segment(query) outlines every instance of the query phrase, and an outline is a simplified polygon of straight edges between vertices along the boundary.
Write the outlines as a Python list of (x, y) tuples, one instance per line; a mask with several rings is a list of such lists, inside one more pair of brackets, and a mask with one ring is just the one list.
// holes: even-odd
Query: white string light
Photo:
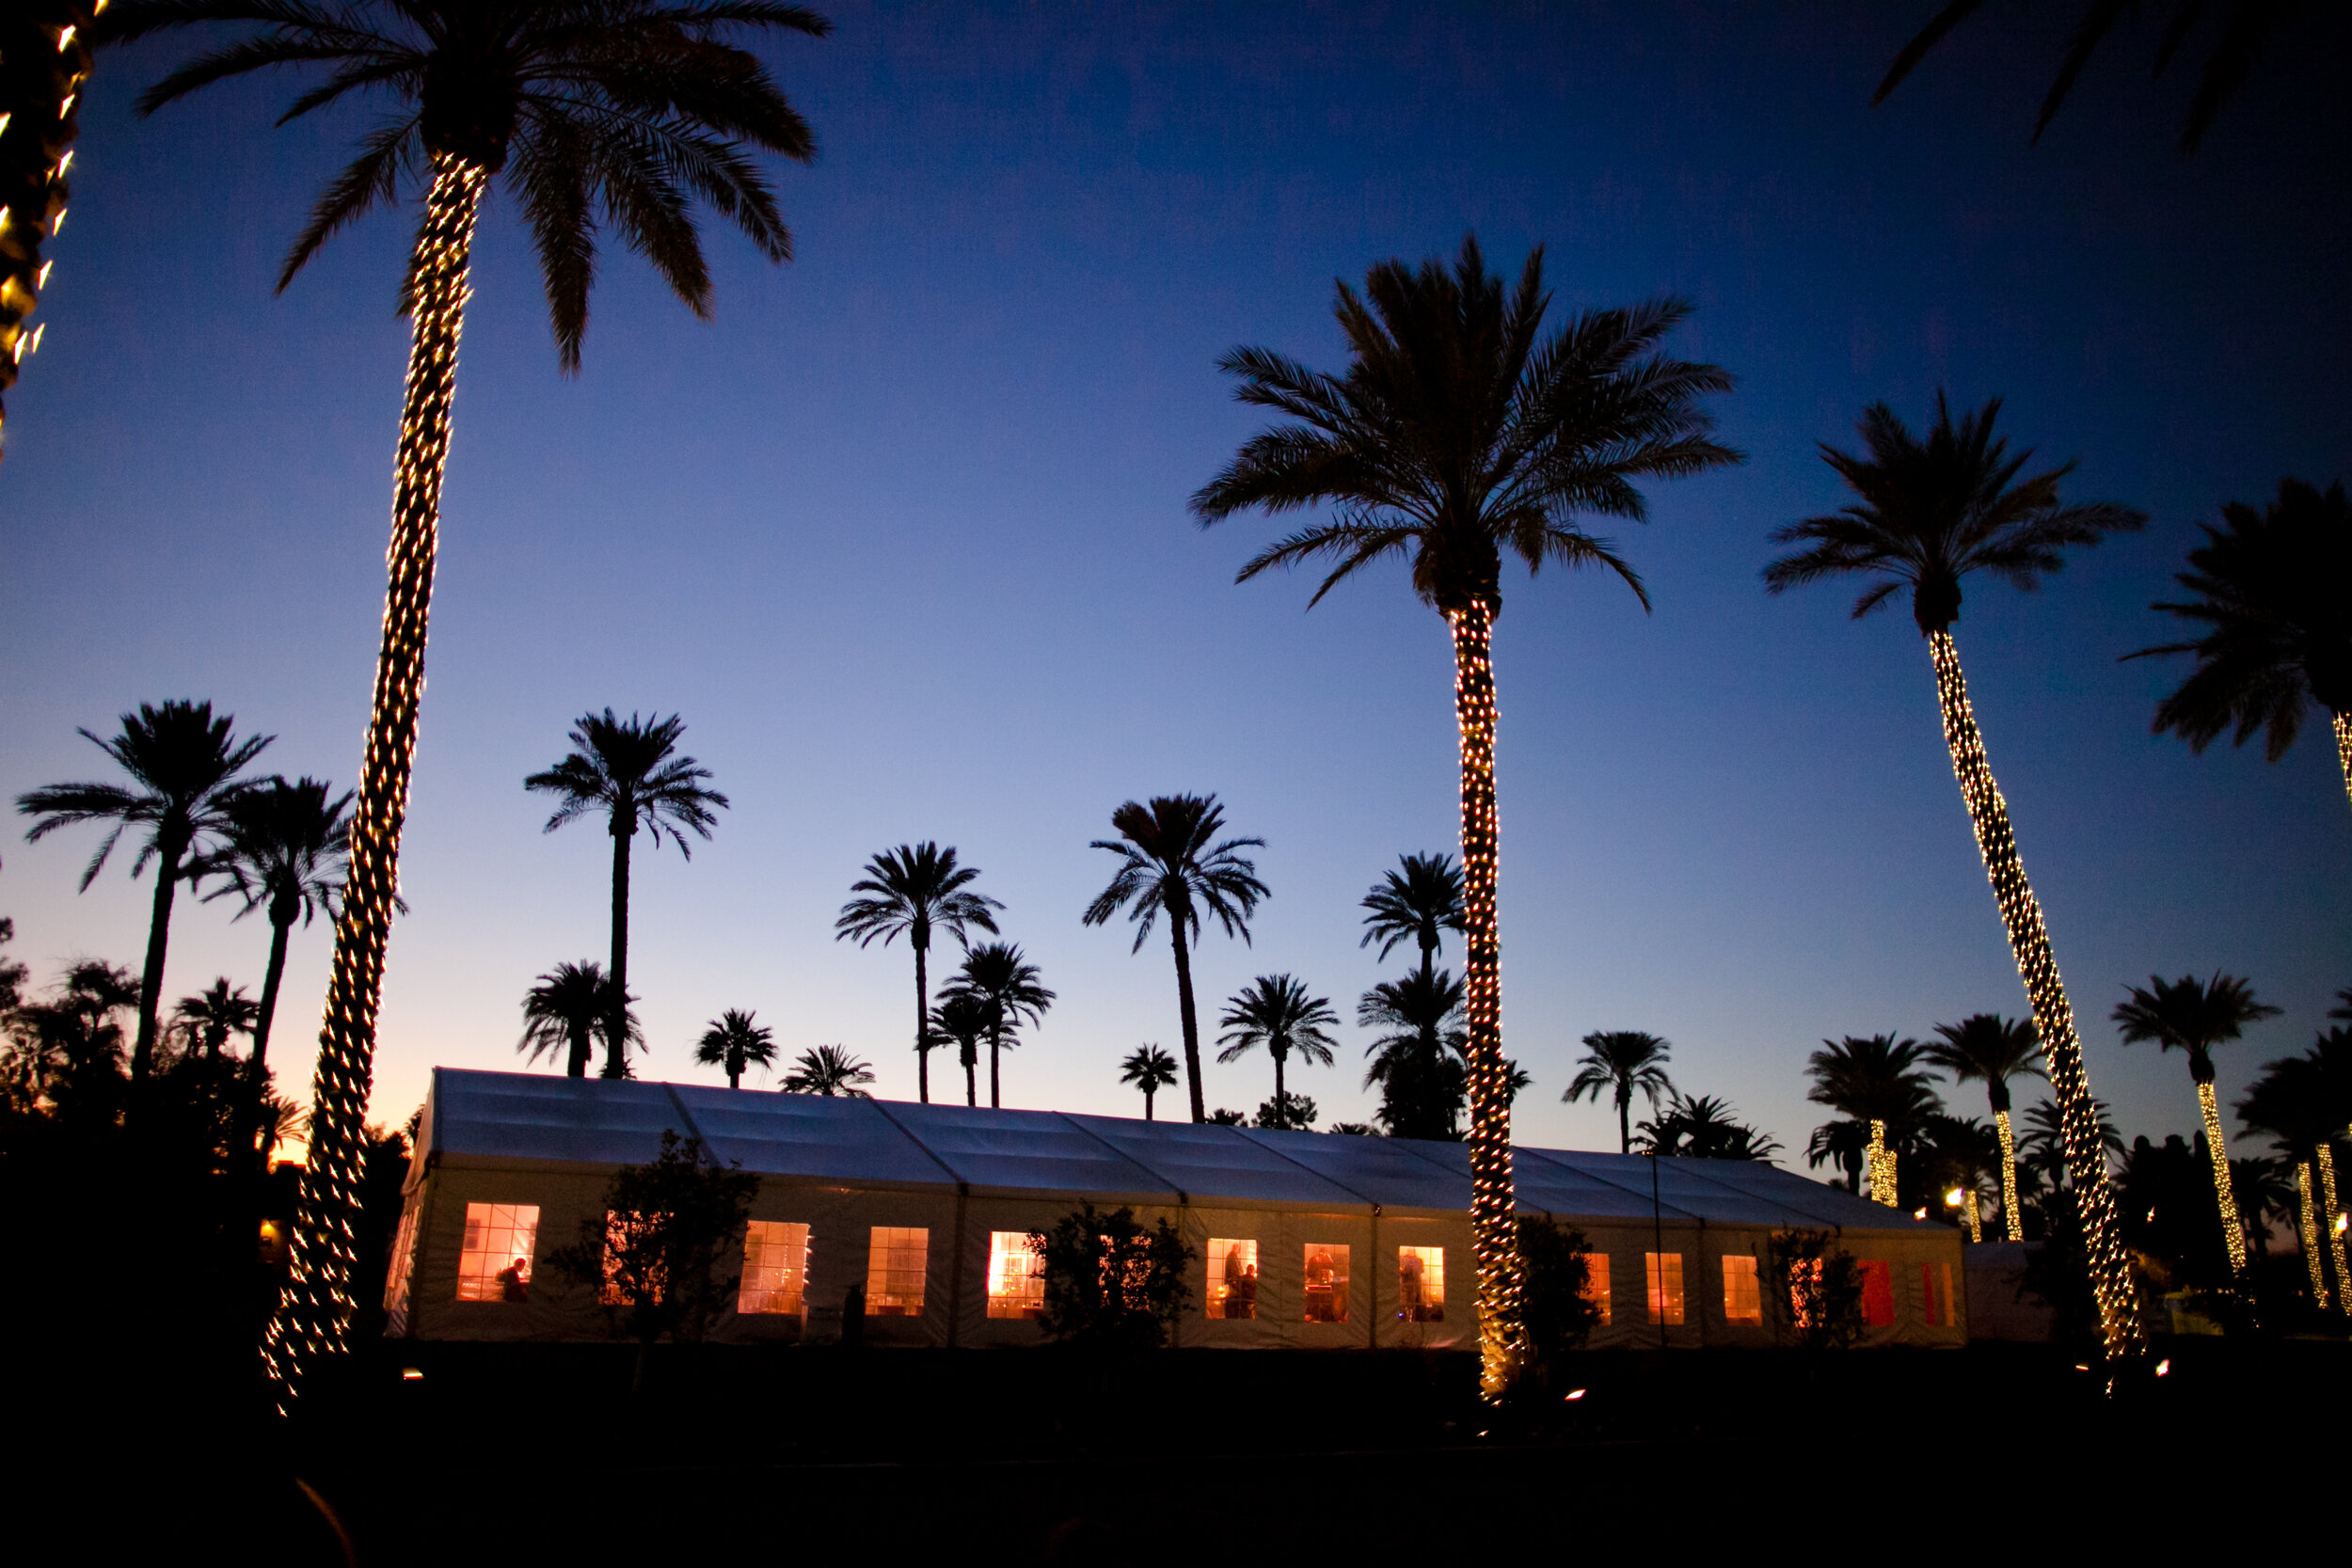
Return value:
[(2299, 1236), (2310, 1276), (2314, 1307), (2323, 1312), (2328, 1309), (2329, 1299), (2320, 1250), (2320, 1240), (2313, 1209), (2312, 1168), (2310, 1160), (2297, 1163), (2296, 1172)]
[(2243, 1279), (2247, 1265), (2246, 1242), (2235, 1199), (2214, 1085), (2208, 1082), (2198, 1082), (2197, 1088), (2206, 1145), (2212, 1167), (2225, 1239), (2233, 1277)]
[(2352, 1316), (2352, 1279), (2348, 1279), (2346, 1247), (2338, 1207), (2338, 1196), (2331, 1149), (2324, 1138), (2316, 1147), (2315, 1157), (2320, 1182), (2320, 1195), (2325, 1204), (2326, 1230), (2335, 1270), (2337, 1306), (2342, 1312)]
[(2015, 1145), (2010, 1109), (2004, 1108), (1995, 1113), (1995, 1126), (2001, 1156), (2002, 1204), (2006, 1237), (2011, 1243), (2025, 1240), (2017, 1182)]
[(2352, 716), (2337, 712), (2333, 717), (2333, 726), (2338, 744), (2340, 767), (2345, 784), (2348, 799), (2352, 799)]
[(1871, 1201), (1894, 1208), (1899, 1204), (1895, 1152), (1885, 1145), (1885, 1120), (1874, 1118), (1870, 1123), (1870, 1137), (1867, 1151), (1867, 1166), (1869, 1178)]

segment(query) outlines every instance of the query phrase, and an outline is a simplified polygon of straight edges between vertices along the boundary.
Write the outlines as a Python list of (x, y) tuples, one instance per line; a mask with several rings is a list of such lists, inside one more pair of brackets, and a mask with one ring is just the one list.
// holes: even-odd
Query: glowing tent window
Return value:
[(1445, 1251), (1439, 1247), (1399, 1246), (1399, 1317), (1406, 1322), (1438, 1323), (1445, 1321)]
[(1873, 1328), (1892, 1326), (1896, 1323), (1891, 1263), (1884, 1260), (1863, 1260), (1860, 1264), (1863, 1289), (1862, 1295), (1864, 1326)]
[(1652, 1324), (1681, 1325), (1685, 1320), (1682, 1257), (1679, 1253), (1662, 1254), (1647, 1251), (1645, 1255), (1646, 1284), (1647, 1319)]
[(1928, 1326), (1958, 1327), (1958, 1314), (1954, 1307), (1950, 1264), (1947, 1262), (1941, 1263), (1941, 1290), (1938, 1289), (1937, 1265), (1924, 1262), (1920, 1265), (1921, 1291)]
[(923, 1314), (927, 1267), (928, 1229), (924, 1227), (873, 1227), (870, 1231), (869, 1264), (866, 1291), (866, 1315), (869, 1317), (917, 1317)]
[(1582, 1257), (1586, 1266), (1586, 1280), (1582, 1295), (1598, 1309), (1598, 1326), (1610, 1326), (1612, 1320), (1612, 1279), (1609, 1255), (1605, 1254), (1586, 1254)]
[(459, 1302), (526, 1302), (540, 1211), (536, 1205), (468, 1203), (455, 1296)]
[(1039, 1319), (1042, 1315), (1044, 1282), (1044, 1259), (1032, 1248), (1030, 1232), (991, 1231), (987, 1284), (987, 1316), (992, 1319)]
[(1253, 1239), (1231, 1239), (1212, 1238), (1208, 1241), (1206, 1314), (1212, 1320), (1254, 1320), (1260, 1284), (1258, 1243)]
[(1304, 1275), (1305, 1322), (1342, 1323), (1349, 1322), (1349, 1249), (1348, 1245), (1310, 1242), (1304, 1246), (1305, 1265)]
[(803, 1314), (809, 1227), (804, 1223), (752, 1222), (747, 1227), (744, 1263), (737, 1309), (739, 1314)]
[(1757, 1260), (1754, 1255), (1734, 1255), (1722, 1256), (1724, 1306), (1724, 1320), (1729, 1323), (1761, 1325), (1763, 1320)]

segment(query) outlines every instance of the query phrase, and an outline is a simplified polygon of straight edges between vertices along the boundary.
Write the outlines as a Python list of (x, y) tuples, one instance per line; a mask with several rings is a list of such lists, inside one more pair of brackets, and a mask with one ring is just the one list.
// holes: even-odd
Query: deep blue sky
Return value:
[[(2131, 1132), (2187, 1131), (2195, 1111), (2183, 1063), (2116, 1044), (2106, 1016), (2128, 979), (2227, 968), (2287, 1009), (2224, 1063), (2225, 1097), (2266, 1056), (2302, 1046), (2352, 971), (2352, 826), (2322, 729), (2279, 766), (2146, 733), (2171, 670), (2116, 657), (2167, 632), (2145, 610), (2215, 506), (2347, 466), (2346, 117), (2307, 44), (2284, 50), (2192, 162), (2169, 150), (2185, 85), (2147, 86), (2148, 35), (2122, 38), (2038, 150), (2026, 135), (2059, 40), (1994, 20), (1963, 35), (1881, 111), (1863, 106), (1920, 6), (1333, 8), (827, 5), (836, 35), (771, 51), (824, 155), (776, 173), (800, 255), (780, 270), (712, 229), (718, 319), (697, 324), (624, 251), (607, 258), (580, 379), (559, 377), (528, 247), (502, 198), (484, 223), (464, 351), (422, 729), (382, 1028), (376, 1115), (405, 1117), (433, 1064), (512, 1067), (520, 992), (553, 962), (603, 953), (607, 842), (592, 824), (543, 837), (544, 804), (520, 788), (586, 706), (675, 710), (736, 806), (693, 861), (640, 852), (632, 964), (659, 1076), (696, 1077), (687, 1042), (722, 1007), (755, 1007), (790, 1051), (836, 1040), (878, 1063), (885, 1095), (913, 1096), (906, 952), (835, 945), (830, 922), (866, 854), (914, 837), (960, 845), (1061, 1002), (1009, 1067), (1008, 1103), (1136, 1114), (1114, 1064), (1142, 1040), (1179, 1044), (1167, 952), (1077, 922), (1112, 862), (1086, 847), (1130, 795), (1216, 790), (1275, 891), (1249, 947), (1211, 936), (1198, 966), (1206, 1008), (1257, 973), (1295, 970), (1344, 1010), (1381, 970), (1357, 944), (1357, 898), (1397, 853), (1453, 842), (1454, 743), (1445, 629), (1391, 570), (1304, 611), (1309, 580), (1231, 581), (1266, 525), (1195, 530), (1184, 501), (1256, 425), (1213, 371), (1227, 347), (1263, 342), (1336, 369), (1331, 281), (1479, 237), (1504, 268), (1542, 243), (1558, 310), (1681, 291), (1698, 309), (1677, 346), (1740, 375), (1720, 414), (1747, 467), (1656, 490), (1651, 524), (1616, 530), (1656, 594), (1655, 615), (1597, 576), (1509, 582), (1499, 633), (1505, 1047), (1535, 1073), (1518, 1132), (1532, 1144), (1608, 1145), (1608, 1113), (1558, 1103), (1583, 1032), (1638, 1026), (1673, 1039), (1675, 1073), (1803, 1148), (1803, 1058), (1820, 1038), (2025, 1008), (1939, 734), (1926, 651), (1900, 612), (1854, 626), (1836, 589), (1768, 600), (1756, 580), (1772, 527), (1841, 500), (1815, 450), (1877, 397), (1919, 420), (1939, 386), (1968, 404), (2000, 393), (2015, 437), (2081, 465), (2071, 493), (2146, 507), (2152, 528), (2084, 557), (2035, 596), (1978, 585), (1958, 631), (1979, 714), (2086, 1031), (2093, 1081)], [(12, 394), (0, 496), (0, 791), (103, 770), (76, 735), (138, 701), (203, 694), (278, 738), (271, 767), (352, 779), (370, 686), (405, 331), (391, 304), (415, 210), (363, 225), (274, 298), (276, 262), (367, 114), (270, 129), (294, 81), (230, 88), (137, 122), (127, 100), (193, 45), (185, 39), (106, 57), (93, 82), (38, 356)], [(77, 954), (137, 962), (148, 885), (115, 868), (76, 896), (90, 833), (7, 848), (0, 900), (40, 982)], [(223, 973), (258, 988), (266, 930), (183, 904), (167, 984), (176, 997)], [(276, 1061), (304, 1094), (329, 935), (298, 938)], [(1354, 1028), (1341, 1067), (1296, 1077), (1331, 1117), (1367, 1115)], [(1210, 1102), (1253, 1107), (1272, 1087), (1263, 1060), (1211, 1069)]]

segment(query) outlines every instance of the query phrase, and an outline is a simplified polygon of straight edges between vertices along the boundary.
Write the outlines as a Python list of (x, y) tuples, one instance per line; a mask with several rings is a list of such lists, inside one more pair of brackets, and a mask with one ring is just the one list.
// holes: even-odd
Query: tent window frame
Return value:
[(986, 1315), (990, 1320), (1040, 1321), (1044, 1314), (1044, 1259), (1031, 1243), (1031, 1232), (991, 1230), (986, 1289)]
[(811, 1226), (800, 1222), (754, 1220), (746, 1226), (743, 1270), (739, 1287), (737, 1311), (743, 1316), (805, 1316), (806, 1265), (811, 1247)]
[(468, 1202), (453, 1299), (462, 1304), (516, 1305), (528, 1302), (541, 1211), (537, 1204)]
[(1209, 1321), (1252, 1321), (1257, 1317), (1263, 1286), (1263, 1275), (1260, 1260), (1260, 1243), (1256, 1238), (1230, 1238), (1209, 1237), (1205, 1257), (1204, 1310)]
[(1687, 1301), (1682, 1253), (1677, 1252), (1645, 1252), (1645, 1297), (1648, 1323), (1652, 1325), (1683, 1326), (1687, 1320)]
[(925, 1314), (927, 1294), (929, 1230), (928, 1227), (896, 1227), (875, 1226), (869, 1227), (869, 1253), (863, 1316), (919, 1318)]

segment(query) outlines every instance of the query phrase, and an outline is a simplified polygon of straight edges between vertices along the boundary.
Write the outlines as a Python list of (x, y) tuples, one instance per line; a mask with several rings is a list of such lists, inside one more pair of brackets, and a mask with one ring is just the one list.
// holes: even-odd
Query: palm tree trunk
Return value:
[(2022, 1242), (2024, 1238), (2016, 1172), (2015, 1146), (2010, 1109), (2003, 1107), (1995, 1112), (1995, 1124), (2001, 1158), (2002, 1201), (2006, 1238), (2011, 1242)]
[(927, 979), (927, 941), (914, 941), (915, 974), (917, 1000), (915, 1046), (918, 1059), (918, 1090), (920, 1102), (929, 1104), (928, 1061), (930, 1038)]
[(1889, 1207), (1898, 1206), (1894, 1156), (1885, 1145), (1885, 1121), (1873, 1118), (1870, 1123), (1870, 1138), (1866, 1156), (1870, 1180), (1870, 1201)]
[(2334, 730), (2338, 744), (2340, 766), (2345, 784), (2348, 799), (2352, 799), (2352, 715), (2336, 713), (2332, 715)]
[(614, 1081), (625, 1077), (628, 999), (627, 970), (631, 858), (636, 812), (632, 800), (625, 817), (616, 811), (612, 820), (613, 851), (611, 922), (611, 971), (613, 997), (605, 1028), (607, 1054), (601, 1076)]
[(2314, 1307), (2325, 1312), (2328, 1306), (2328, 1295), (2320, 1250), (2320, 1241), (2313, 1210), (2312, 1161), (2301, 1161), (2296, 1164), (2299, 1236), (2309, 1273)]
[(1154, 1090), (1147, 1086), (1145, 1090), (1146, 1105), (1146, 1117), (1148, 1123), (1154, 1120), (1153, 1107)]
[(1502, 1057), (1497, 910), (1497, 820), (1494, 761), (1496, 713), (1490, 646), (1491, 610), (1483, 601), (1449, 612), (1456, 664), (1456, 701), (1461, 775), (1461, 845), (1464, 882), (1467, 1085), (1472, 1112), (1469, 1138), (1472, 1180), (1472, 1220), (1481, 1337), (1482, 1391), (1490, 1402), (1499, 1399), (1516, 1376), (1520, 1345), (1520, 1273), (1517, 1243), (1510, 1129), (1510, 1101)]
[(2243, 1227), (2233, 1187), (2215, 1090), (2211, 1081), (2200, 1080), (2196, 1085), (2203, 1128), (2203, 1136), (2213, 1171), (2214, 1184), (2233, 1278), (2243, 1278), (2247, 1259)]
[(266, 1173), (269, 1149), (258, 1147), (263, 1121), (262, 1099), (268, 1082), (265, 1060), (289, 944), (293, 914), (291, 909), (281, 916), (274, 899), (271, 912), (272, 941), (246, 1070), (249, 1090), (241, 1114), (251, 1119), (238, 1129), (239, 1148), (252, 1150), (259, 1169)]
[(993, 1023), (991, 1028), (990, 1044), (990, 1055), (992, 1108), (1001, 1108), (1000, 1081), (1001, 1023)]
[(1630, 1154), (1629, 1112), (1630, 1090), (1621, 1085), (1616, 1097), (1616, 1107), (1620, 1122), (1621, 1154)]
[(962, 1065), (965, 1072), (967, 1086), (967, 1106), (977, 1108), (977, 1085), (976, 1080), (977, 1052), (966, 1048), (962, 1053)]
[(2334, 1265), (2338, 1307), (2340, 1311), (2352, 1316), (2352, 1279), (2347, 1279), (2347, 1258), (2344, 1232), (2337, 1227), (2338, 1201), (2331, 1149), (2324, 1140), (2315, 1148), (2315, 1158), (2320, 1182), (2320, 1195), (2324, 1202), (2324, 1227)]
[(2070, 1004), (2051, 950), (2043, 917), (2026, 878), (2003, 799), (1990, 769), (1953, 641), (1947, 630), (1929, 635), (1945, 734), (1977, 841), (2002, 914), (2013, 957), (2026, 986), (2060, 1115), (2064, 1157), (2077, 1200), (2106, 1353), (2111, 1359), (2138, 1353), (2146, 1342), (2136, 1290), (2122, 1238), (2092, 1095)]
[(299, 1189), (287, 1282), (264, 1337), (263, 1355), (280, 1413), (292, 1413), (312, 1361), (344, 1351), (354, 1306), (350, 1293), (363, 1146), (385, 951), (397, 888), (397, 862), (416, 734), (437, 539), (439, 493), (450, 432), (450, 412), (472, 232), (487, 176), (482, 167), (437, 152), (425, 219), (415, 248), (411, 349), (397, 459), (386, 612), (368, 734), (350, 835), (349, 863), (317, 1060), (308, 1160)]
[(593, 1058), (593, 1029), (585, 1021), (576, 1021), (566, 1027), (569, 1042), (569, 1053), (566, 1066), (566, 1076), (573, 1078), (585, 1078), (588, 1062)]
[[(182, 859), (187, 847), (186, 838), (169, 830), (158, 834), (156, 884), (151, 902), (151, 927), (143, 969), (136, 1036), (131, 1064), (131, 1079), (135, 1091), (150, 1077), (157, 1035), (169, 927)], [(137, 1115), (137, 1096), (134, 1094), (131, 1114)]]
[(1174, 959), (1179, 991), (1180, 1014), (1193, 1123), (1199, 1124), (1206, 1121), (1196, 1013), (1187, 945), (1182, 918), (1172, 909), (1169, 912)]
[(1282, 1126), (1288, 1127), (1288, 1103), (1285, 1090), (1284, 1055), (1275, 1052), (1274, 1060), (1276, 1083), (1275, 1106)]

